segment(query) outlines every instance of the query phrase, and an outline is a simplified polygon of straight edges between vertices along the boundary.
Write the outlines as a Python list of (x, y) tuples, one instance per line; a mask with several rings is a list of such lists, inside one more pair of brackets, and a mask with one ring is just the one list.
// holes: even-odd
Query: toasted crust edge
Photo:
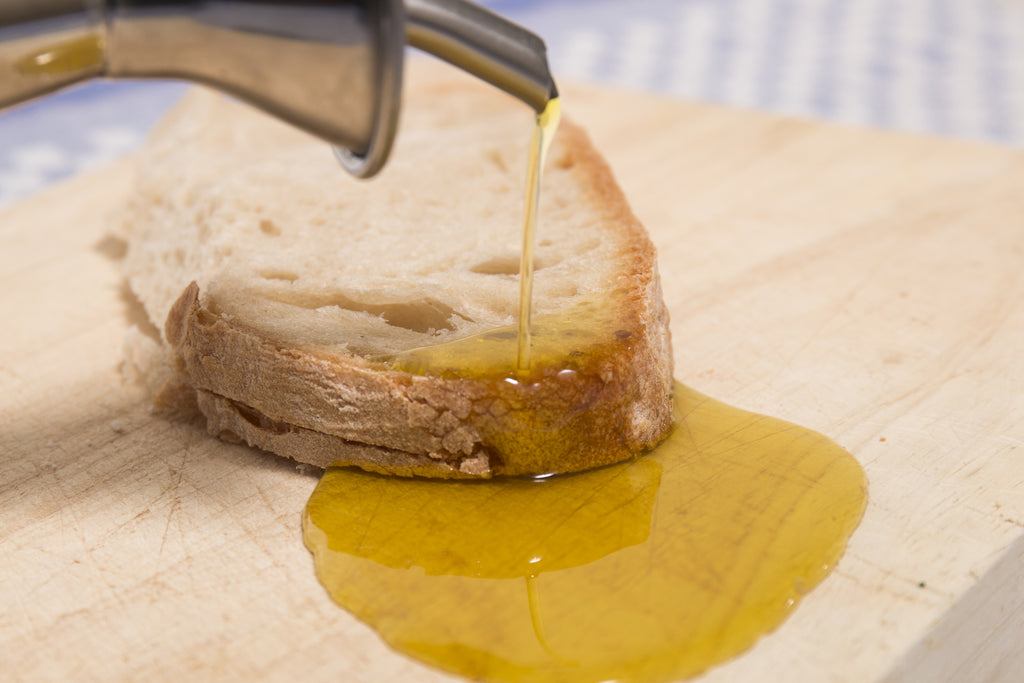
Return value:
[(282, 422), (277, 422), (240, 403), (203, 390), (195, 390), (196, 404), (206, 419), (209, 434), (230, 442), (240, 442), (304, 463), (324, 468), (334, 465), (356, 466), (369, 471), (400, 476), (421, 476), (435, 478), (489, 478), (490, 471), (486, 461), (465, 460), (456, 467), (446, 462), (397, 450), (347, 440)]

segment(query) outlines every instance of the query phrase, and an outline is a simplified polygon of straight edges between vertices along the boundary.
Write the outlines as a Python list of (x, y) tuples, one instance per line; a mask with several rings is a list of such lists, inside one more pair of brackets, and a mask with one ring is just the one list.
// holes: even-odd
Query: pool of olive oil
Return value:
[(745, 650), (787, 618), (803, 595), (822, 580), (838, 560), (866, 505), (866, 482), (858, 461), (826, 437), (798, 426), (731, 407), (677, 383), (675, 387), (675, 430), (658, 448), (633, 461), (581, 473), (538, 480), (444, 481), (391, 478), (346, 468), (329, 468), (310, 499), (304, 518), (304, 540), (314, 556), (317, 574), (333, 599), (376, 630), (394, 649), (431, 665), (475, 679), (499, 681), (666, 681), (690, 677)]
[[(866, 480), (857, 460), (829, 439), (805, 428), (731, 407), (676, 382), (674, 389), (674, 429), (657, 448), (632, 461), (570, 475), (478, 481), (443, 481), (387, 477), (347, 468), (328, 468), (309, 501), (303, 519), (304, 540), (314, 557), (317, 575), (334, 601), (374, 628), (391, 647), (430, 665), (477, 680), (592, 682), (612, 680), (652, 683), (690, 677), (745, 650), (783, 621), (803, 595), (822, 580), (838, 560), (866, 505)], [(582, 302), (572, 316), (531, 318), (532, 260), (540, 171), (559, 113), (556, 101), (537, 118), (528, 175), (518, 326), (411, 352), (390, 361), (393, 367), (415, 373), (525, 381), (541, 367), (571, 373), (582, 355), (599, 352), (614, 330), (601, 302)]]

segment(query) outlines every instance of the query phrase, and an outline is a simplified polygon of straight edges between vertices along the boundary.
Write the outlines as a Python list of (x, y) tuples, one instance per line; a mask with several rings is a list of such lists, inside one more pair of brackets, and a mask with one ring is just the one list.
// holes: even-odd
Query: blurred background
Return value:
[[(1024, 0), (629, 0), (486, 0), (481, 3), (531, 29), (545, 38), (556, 79), (616, 85), (690, 99), (865, 126), (985, 141), (1024, 148)], [(139, 146), (151, 126), (186, 89), (179, 82), (122, 82), (91, 83), (0, 114), (0, 205), (9, 203), (60, 179), (113, 158)]]

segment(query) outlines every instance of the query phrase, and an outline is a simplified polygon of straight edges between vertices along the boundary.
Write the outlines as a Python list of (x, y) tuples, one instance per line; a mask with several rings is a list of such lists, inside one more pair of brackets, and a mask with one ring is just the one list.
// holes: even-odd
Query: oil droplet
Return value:
[(441, 481), (391, 478), (344, 468), (329, 468), (308, 503), (304, 519), (304, 540), (314, 555), (318, 577), (335, 601), (375, 629), (395, 649), (436, 667), (477, 679), (501, 681), (662, 681), (692, 676), (749, 648), (763, 634), (779, 625), (796, 603), (834, 567), (863, 512), (866, 499), (866, 479), (857, 461), (827, 437), (794, 425), (727, 406), (677, 383), (675, 387), (675, 430), (656, 450), (629, 462), (567, 476), (483, 481)]

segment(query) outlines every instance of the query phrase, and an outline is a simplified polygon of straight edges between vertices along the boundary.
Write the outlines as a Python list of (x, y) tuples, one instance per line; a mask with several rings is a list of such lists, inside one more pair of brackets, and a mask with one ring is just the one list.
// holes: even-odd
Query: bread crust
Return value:
[(212, 434), (322, 467), (332, 464), (351, 465), (396, 475), (456, 478), (546, 474), (581, 470), (625, 460), (655, 446), (671, 427), (672, 356), (667, 310), (663, 304), (654, 246), (631, 211), (608, 166), (580, 128), (563, 121), (553, 165), (572, 173), (589, 211), (595, 212), (603, 225), (612, 225), (617, 246), (614, 276), (600, 303), (614, 323), (608, 338), (573, 359), (571, 372), (562, 364), (532, 368), (530, 375), (441, 376), (417, 374), (334, 347), (268, 337), (255, 322), (222, 311), (214, 292), (191, 281), (171, 307), (163, 328), (181, 376), (195, 391), (196, 402)]
[[(671, 393), (662, 383), (662, 375), (671, 378), (671, 363), (659, 349), (663, 326), (623, 320), (621, 333), (602, 354), (569, 375), (548, 371), (530, 383), (423, 376), (387, 369), (352, 356), (326, 356), (314, 349), (281, 349), (244, 325), (213, 313), (201, 303), (198, 285), (191, 282), (171, 311), (164, 332), (176, 355), (182, 375), (196, 390), (196, 400), (210, 433), (230, 441), (239, 441), (315, 466), (352, 465), (383, 473), (448, 478), (485, 478), (501, 475), (536, 475), (583, 470), (628, 459), (657, 444), (671, 426)], [(665, 324), (664, 306), (658, 306)]]

